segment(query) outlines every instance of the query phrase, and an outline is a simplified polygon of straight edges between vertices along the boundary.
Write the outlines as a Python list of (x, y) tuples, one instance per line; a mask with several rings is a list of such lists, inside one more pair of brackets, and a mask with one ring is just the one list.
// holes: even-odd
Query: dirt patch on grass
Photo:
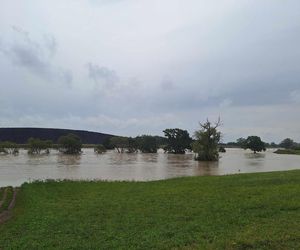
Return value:
[(5, 201), (7, 196), (7, 188), (5, 188), (3, 192), (3, 195), (1, 200), (0, 201), (0, 208), (1, 208)]
[[(13, 193), (12, 199), (11, 199), (7, 208), (7, 209), (0, 213), (0, 224), (1, 224), (10, 219), (12, 215), (12, 210), (14, 207), (16, 202), (17, 192), (18, 194), (18, 189), (16, 188), (14, 188)], [(5, 189), (4, 192), (3, 197), (0, 203), (0, 209), (5, 202), (7, 198), (7, 189)]]

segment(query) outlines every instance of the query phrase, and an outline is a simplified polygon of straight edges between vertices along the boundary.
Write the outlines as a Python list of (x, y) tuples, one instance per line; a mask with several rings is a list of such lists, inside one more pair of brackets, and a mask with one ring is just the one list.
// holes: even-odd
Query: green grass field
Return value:
[(24, 184), (18, 194), (13, 218), (4, 224), (0, 225), (0, 249), (300, 249), (300, 171), (295, 171), (204, 177), (192, 177), (150, 182), (74, 182), (70, 181)]

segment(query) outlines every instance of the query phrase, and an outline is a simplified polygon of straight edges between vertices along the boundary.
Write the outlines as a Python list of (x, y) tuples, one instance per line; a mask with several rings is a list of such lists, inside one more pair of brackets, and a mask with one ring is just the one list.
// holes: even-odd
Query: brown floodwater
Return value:
[(94, 153), (93, 149), (84, 149), (82, 154), (77, 156), (63, 155), (54, 150), (48, 155), (40, 155), (36, 156), (28, 155), (26, 150), (21, 150), (19, 155), (0, 155), (0, 187), (9, 185), (18, 186), (27, 181), (51, 179), (78, 179), (125, 180), (135, 180), (139, 181), (156, 180), (184, 176), (217, 175), (221, 175), (239, 173), (262, 172), (283, 170), (300, 169), (300, 156), (296, 155), (280, 155), (272, 153), (275, 150), (269, 150), (263, 153), (256, 154), (240, 149), (227, 149), (227, 153), (222, 153), (219, 162), (200, 162), (194, 161), (192, 153), (182, 155), (164, 154), (161, 150), (156, 154), (144, 154), (140, 153), (134, 154), (120, 154), (112, 150), (100, 155)]

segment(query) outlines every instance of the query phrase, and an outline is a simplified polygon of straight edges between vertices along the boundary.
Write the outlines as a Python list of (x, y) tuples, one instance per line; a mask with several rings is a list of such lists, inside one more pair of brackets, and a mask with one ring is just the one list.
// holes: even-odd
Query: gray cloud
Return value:
[(90, 63), (88, 63), (87, 66), (88, 70), (88, 74), (89, 78), (99, 84), (103, 84), (105, 88), (113, 88), (119, 82), (119, 78), (116, 72), (115, 71), (103, 66), (101, 67), (96, 64)]
[(30, 34), (21, 28), (16, 26), (12, 26), (12, 30), (17, 34), (17, 41), (8, 44), (5, 48), (1, 47), (1, 52), (5, 55), (11, 60), (13, 64), (19, 67), (25, 68), (32, 73), (48, 81), (53, 82), (61, 82), (69, 86), (72, 82), (72, 74), (70, 70), (67, 70), (57, 66), (54, 66), (51, 61), (51, 57), (55, 55), (56, 51), (56, 42), (54, 37), (49, 35), (44, 37), (44, 44), (36, 42), (30, 38)]
[(170, 91), (175, 89), (175, 84), (170, 78), (166, 77), (160, 82), (162, 83), (160, 83), (162, 90), (166, 91)]
[(300, 89), (297, 89), (290, 92), (290, 97), (292, 101), (292, 102), (300, 104)]
[[(128, 135), (135, 135), (145, 133), (161, 134), (166, 127), (181, 127), (193, 132), (199, 122), (209, 118), (214, 121), (220, 115), (223, 120), (224, 140), (234, 140), (238, 137), (253, 134), (262, 135), (264, 139), (278, 141), (288, 136), (300, 142), (300, 112), (299, 108), (300, 56), (299, 44), (300, 40), (300, 4), (299, 0), (275, 1), (233, 1), (219, 0), (217, 8), (215, 3), (203, 0), (192, 0), (185, 3), (171, 0), (159, 1), (159, 5), (150, 1), (101, 0), (56, 2), (48, 1), (41, 3), (29, 0), (25, 3), (18, 1), (18, 8), (29, 10), (15, 15), (16, 3), (12, 1), (4, 1), (4, 11), (0, 16), (0, 53), (6, 55), (0, 58), (1, 87), (6, 90), (0, 93), (0, 126), (33, 126), (37, 124), (41, 126), (72, 127)], [(72, 88), (66, 88), (58, 83), (72, 84)]]
[(45, 44), (48, 49), (51, 56), (54, 56), (56, 54), (57, 48), (57, 43), (55, 37), (50, 34), (48, 35), (44, 35)]

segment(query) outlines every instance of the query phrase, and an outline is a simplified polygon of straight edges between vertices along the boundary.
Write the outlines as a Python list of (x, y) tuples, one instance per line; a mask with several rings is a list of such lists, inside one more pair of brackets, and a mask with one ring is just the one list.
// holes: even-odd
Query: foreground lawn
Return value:
[(11, 220), (0, 226), (0, 249), (253, 249), (300, 249), (300, 171), (280, 172), (207, 177), (191, 177), (151, 182), (55, 182), (24, 184), (18, 194), (16, 206), (14, 210), (14, 216)]

